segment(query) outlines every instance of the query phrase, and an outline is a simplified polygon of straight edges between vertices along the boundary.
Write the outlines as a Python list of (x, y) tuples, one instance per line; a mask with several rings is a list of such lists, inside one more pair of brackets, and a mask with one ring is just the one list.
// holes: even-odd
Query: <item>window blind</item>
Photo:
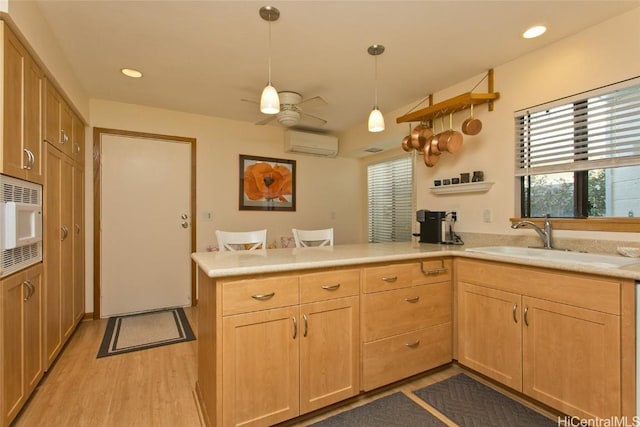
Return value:
[(410, 241), (412, 230), (412, 190), (413, 186), (412, 179), (413, 173), (411, 156), (370, 165), (367, 170), (368, 184), (368, 241), (372, 243), (381, 242)]
[(516, 156), (516, 176), (522, 176), (586, 170), (624, 166), (640, 165), (640, 78), (635, 78), (627, 81), (515, 113)]

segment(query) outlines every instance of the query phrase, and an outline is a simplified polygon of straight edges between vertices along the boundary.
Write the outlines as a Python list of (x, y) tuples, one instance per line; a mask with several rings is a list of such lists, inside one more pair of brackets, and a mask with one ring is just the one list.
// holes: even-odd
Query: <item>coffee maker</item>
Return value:
[(439, 211), (430, 211), (425, 209), (416, 211), (416, 218), (420, 225), (420, 233), (415, 235), (419, 237), (419, 243), (431, 243), (460, 244), (459, 240), (453, 231), (453, 227), (455, 220), (451, 212)]

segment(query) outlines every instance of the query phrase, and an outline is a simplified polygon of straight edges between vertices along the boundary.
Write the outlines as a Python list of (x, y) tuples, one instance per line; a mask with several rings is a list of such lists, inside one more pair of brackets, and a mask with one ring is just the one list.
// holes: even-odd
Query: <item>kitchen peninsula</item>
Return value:
[[(196, 390), (207, 425), (269, 425), (284, 421), (455, 360), (560, 412), (584, 418), (636, 415), (635, 280), (640, 280), (640, 268), (608, 269), (594, 266), (530, 260), (468, 252), (459, 247), (409, 243), (384, 243), (257, 251), (193, 253), (192, 257), (199, 267), (198, 378)], [(504, 329), (515, 342), (487, 343), (473, 340), (478, 328), (490, 330)], [(513, 351), (509, 366), (492, 365), (492, 352), (480, 347), (498, 344)], [(505, 319), (482, 319), (484, 305), (496, 302), (491, 312), (505, 313)], [(544, 371), (553, 366), (563, 368), (562, 373)], [(591, 356), (577, 361), (574, 356), (581, 353)]]

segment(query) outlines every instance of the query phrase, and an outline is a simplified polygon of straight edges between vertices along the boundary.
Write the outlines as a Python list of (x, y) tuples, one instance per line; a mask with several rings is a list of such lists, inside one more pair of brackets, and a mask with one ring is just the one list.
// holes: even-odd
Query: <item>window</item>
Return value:
[(368, 187), (368, 239), (369, 243), (384, 242), (410, 241), (412, 230), (412, 194), (413, 184), (412, 179), (413, 173), (411, 156), (370, 165), (367, 169)]
[(541, 217), (548, 213), (553, 217), (569, 218), (620, 217), (640, 217), (640, 77), (516, 113), (516, 176), (520, 179), (521, 217)]

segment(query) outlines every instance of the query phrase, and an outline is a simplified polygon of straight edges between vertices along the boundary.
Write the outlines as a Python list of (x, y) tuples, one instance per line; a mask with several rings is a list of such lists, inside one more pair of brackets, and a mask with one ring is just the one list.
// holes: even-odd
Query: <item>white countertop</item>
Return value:
[(458, 246), (401, 242), (399, 243), (386, 243), (339, 245), (331, 247), (292, 248), (272, 249), (256, 251), (220, 252), (198, 252), (192, 254), (192, 258), (203, 272), (211, 278), (302, 270), (317, 268), (337, 267), (373, 263), (419, 259), (441, 256), (459, 256), (471, 258), (507, 262), (523, 265), (542, 267), (640, 280), (640, 263), (620, 268), (607, 268), (547, 260), (538, 260), (465, 252), (465, 246)]

